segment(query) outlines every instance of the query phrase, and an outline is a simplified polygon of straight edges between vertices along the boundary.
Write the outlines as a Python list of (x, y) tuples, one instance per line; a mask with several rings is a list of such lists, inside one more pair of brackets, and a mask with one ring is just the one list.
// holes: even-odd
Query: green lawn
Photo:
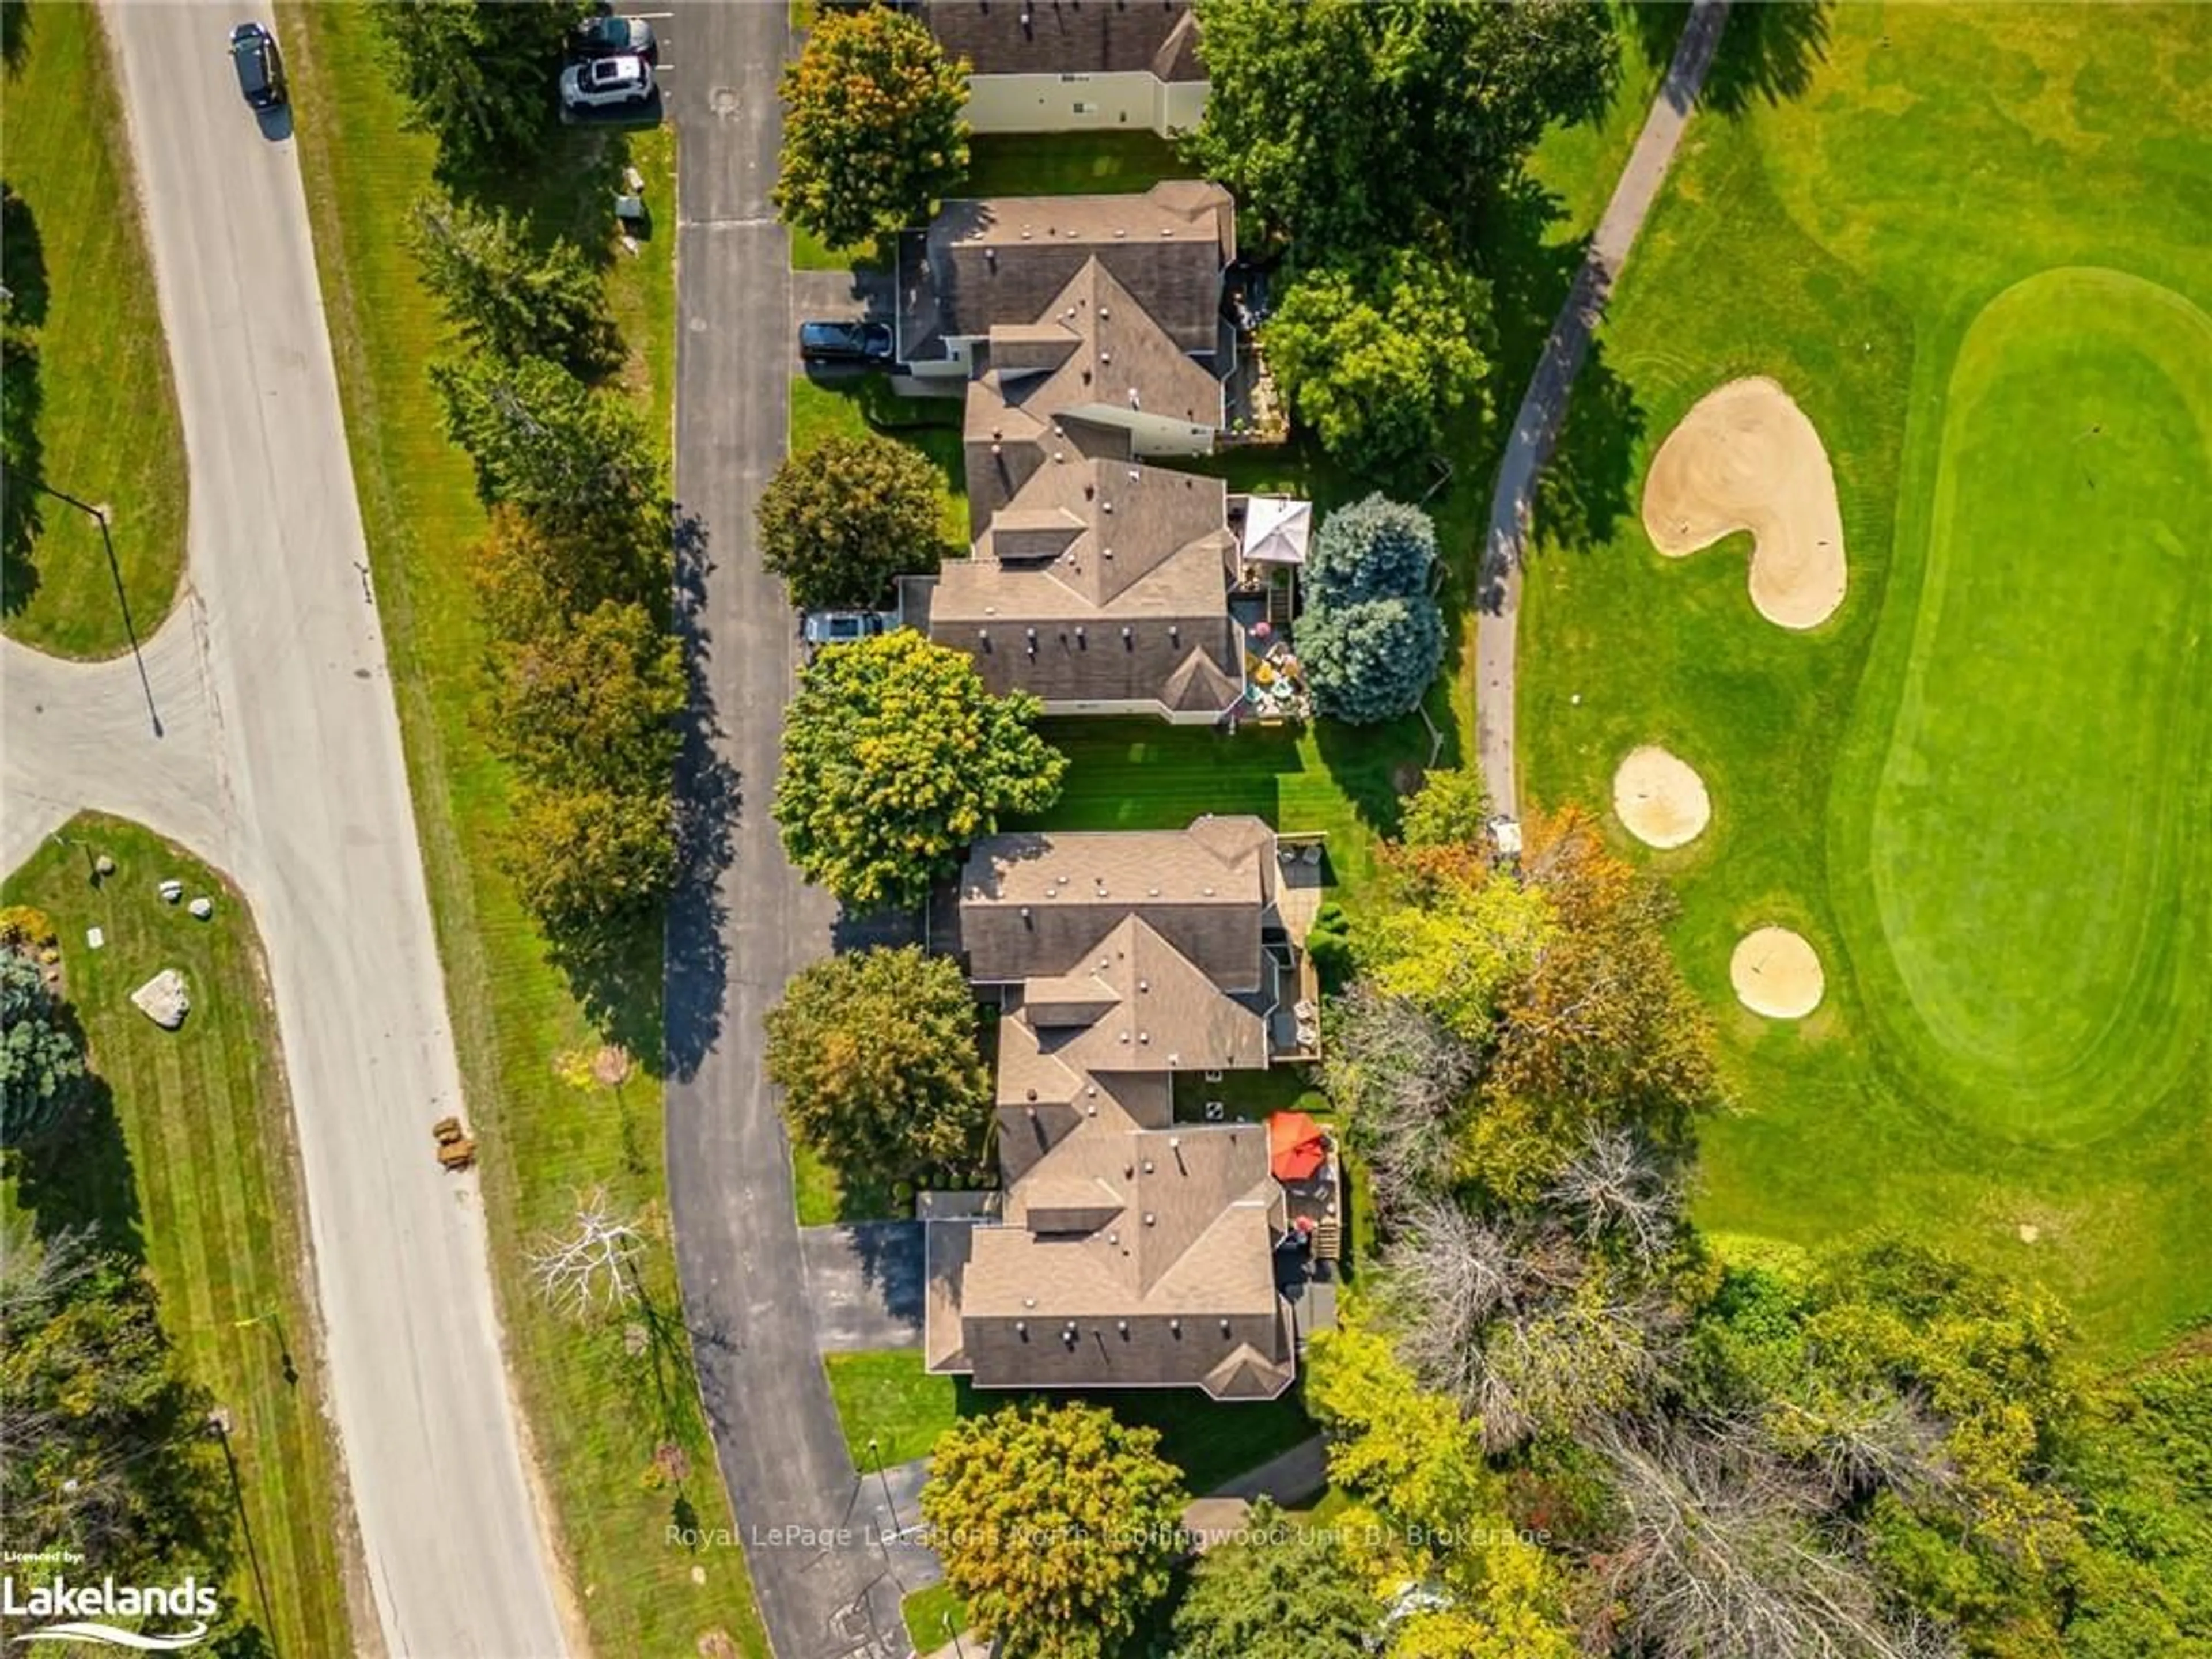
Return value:
[(1428, 756), (1430, 742), (1415, 718), (1364, 731), (1323, 721), (1308, 728), (1249, 726), (1233, 735), (1138, 717), (1047, 719), (1040, 729), (1072, 762), (1060, 799), (1033, 826), (1059, 830), (1180, 829), (1203, 814), (1255, 813), (1280, 830), (1325, 831), (1328, 872), (1337, 884), (1356, 896), (1374, 877), (1376, 840), (1396, 832), (1401, 785)]
[[(1722, 112), (1701, 115), (1619, 290), (1600, 345), (1617, 393), (1576, 409), (1586, 448), (1629, 455), (1616, 488), (1547, 492), (1523, 622), (1521, 744), (1530, 794), (1607, 804), (1613, 767), (1637, 742), (1662, 741), (1699, 769), (1715, 800), (1713, 826), (1686, 849), (1638, 857), (1673, 876), (1685, 903), (1676, 937), (1685, 970), (1717, 1010), (1740, 1112), (1706, 1130), (1700, 1218), (1717, 1230), (1799, 1241), (1890, 1225), (2039, 1276), (2068, 1297), (2092, 1346), (2123, 1357), (2212, 1310), (2212, 1163), (2203, 1153), (2212, 1027), (2212, 723), (2204, 703), (2212, 534), (2212, 46), (2199, 10), (2133, 9), (2120, 28), (2074, 9), (1862, 6), (1812, 14), (1762, 8), (1759, 26), (1723, 45)], [(1804, 408), (1828, 446), (1843, 510), (1851, 592), (1835, 619), (1806, 636), (1762, 623), (1746, 599), (1741, 537), (1688, 561), (1658, 558), (1638, 525), (1635, 493), (1652, 449), (1698, 397), (1730, 377), (1772, 374)], [(1804, 932), (1825, 962), (1828, 1000), (1801, 1025), (1759, 1022), (1729, 994), (1726, 958), (1742, 931), (1773, 921)]]
[[(299, 118), (300, 146), (354, 465), (377, 585), (461, 1066), (484, 1146), (482, 1164), (495, 1271), (513, 1366), (578, 1601), (602, 1653), (690, 1652), (719, 1630), (750, 1655), (767, 1653), (741, 1558), (732, 1551), (694, 1556), (662, 1542), (668, 1524), (731, 1524), (700, 1407), (665, 1233), (663, 1197), (658, 928), (641, 929), (622, 974), (599, 981), (588, 1012), (497, 868), (509, 778), (485, 746), (474, 709), (484, 643), (462, 553), (484, 526), (467, 458), (446, 443), (423, 368), (441, 349), (439, 321), (416, 282), (399, 232), (410, 204), (429, 185), (431, 143), (400, 129), (401, 108), (377, 67), (369, 12), (360, 7), (285, 5), (279, 13)], [(611, 308), (633, 354), (620, 379), (667, 433), (673, 404), (673, 143), (670, 134), (571, 131), (537, 177), (550, 182), (532, 197), (517, 179), (490, 193), (528, 212), (541, 232), (580, 234), (605, 254)], [(592, 1188), (646, 1218), (655, 1244), (644, 1261), (645, 1307), (585, 1327), (548, 1312), (528, 1284), (524, 1256)], [(609, 182), (625, 161), (640, 168), (657, 231), (634, 256), (613, 246)], [(611, 1040), (628, 1046), (639, 1068), (620, 1088), (579, 1087), (562, 1079), (565, 1059)]]
[[(1057, 1402), (1080, 1401), (1110, 1409), (1123, 1423), (1155, 1428), (1161, 1433), (1161, 1455), (1183, 1470), (1187, 1488), (1200, 1496), (1310, 1437), (1316, 1431), (1296, 1389), (1279, 1400), (1265, 1402), (1216, 1403), (1193, 1389), (1064, 1391), (1049, 1396)], [(867, 1440), (875, 1436), (883, 1463), (890, 1465), (927, 1455), (937, 1437), (958, 1418), (996, 1411), (1026, 1396), (974, 1389), (963, 1379), (927, 1376), (918, 1351), (902, 1350), (827, 1355), (823, 1358), (831, 1390), (855, 1463), (866, 1471), (876, 1466)]]
[(984, 136), (971, 139), (969, 174), (959, 194), (966, 198), (1142, 192), (1161, 179), (1196, 177), (1196, 170), (1178, 159), (1173, 143), (1149, 131), (1104, 131)]
[[(27, 329), (37, 353), (35, 396), (11, 401), (4, 418), (32, 427), (35, 459), (7, 488), (25, 492), (40, 520), (23, 557), (10, 549), (0, 574), (0, 624), (9, 636), (56, 654), (85, 658), (112, 656), (151, 636), (173, 603), (184, 563), (187, 488), (179, 421), (113, 64), (94, 8), (77, 0), (8, 9), (6, 183), (10, 195), (0, 229), (0, 261), (13, 321)], [(36, 481), (106, 513), (114, 563), (92, 514), (33, 489)]]
[(905, 398), (892, 392), (884, 374), (795, 376), (791, 388), (790, 444), (794, 454), (831, 437), (857, 437), (873, 434), (892, 437), (920, 449), (939, 469), (946, 489), (940, 515), (948, 547), (964, 552), (969, 543), (963, 439), (963, 404), (957, 398)]
[[(89, 816), (76, 818), (5, 883), (4, 902), (35, 905), (52, 919), (60, 940), (66, 991), (84, 1024), (98, 1088), (64, 1139), (9, 1155), (4, 1204), (33, 1212), (42, 1231), (94, 1222), (102, 1242), (143, 1256), (160, 1297), (161, 1321), (187, 1374), (229, 1412), (240, 1525), (223, 1600), (251, 1608), (276, 1654), (332, 1654), (359, 1650), (349, 1625), (344, 1578), (358, 1568), (350, 1505), (329, 1427), (293, 1129), (258, 937), (238, 894), (207, 867), (133, 823)], [(127, 1000), (131, 991), (169, 966), (185, 975), (192, 1008), (178, 1032), (160, 1030)], [(155, 884), (173, 876), (216, 905), (206, 923), (160, 900)], [(94, 886), (90, 865), (100, 853), (115, 860), (115, 873)], [(105, 946), (89, 949), (86, 929), (101, 928)]]
[(930, 1654), (951, 1643), (954, 1636), (965, 1629), (969, 1615), (964, 1601), (941, 1583), (912, 1593), (902, 1601), (902, 1615), (909, 1636), (919, 1653)]

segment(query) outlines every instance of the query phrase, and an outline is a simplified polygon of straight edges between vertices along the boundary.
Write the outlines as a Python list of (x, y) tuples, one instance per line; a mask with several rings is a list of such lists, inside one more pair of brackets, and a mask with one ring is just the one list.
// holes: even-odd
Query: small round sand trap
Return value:
[(1823, 972), (1817, 955), (1803, 938), (1784, 928), (1765, 927), (1753, 932), (1739, 943), (1731, 959), (1731, 979), (1741, 1002), (1754, 1012), (1771, 1018), (1797, 1019), (1812, 1012), (1821, 1002), (1825, 987)]
[(1834, 478), (1822, 443), (1813, 424), (1779, 385), (1763, 376), (1729, 382), (1700, 399), (1662, 443), (1647, 475), (1643, 501), (1643, 523), (1656, 548), (1670, 557), (1687, 556), (1735, 531), (1748, 530), (1755, 540), (1748, 572), (1751, 597), (1760, 614), (1784, 629), (1808, 629), (1827, 619), (1843, 601), (1847, 582), (1846, 560)]
[(1631, 834), (1646, 844), (1659, 848), (1675, 848), (1696, 838), (1706, 827), (1711, 817), (1710, 799), (1702, 779), (1692, 767), (1662, 747), (1644, 744), (1632, 750), (1620, 763), (1613, 781), (1614, 811)]

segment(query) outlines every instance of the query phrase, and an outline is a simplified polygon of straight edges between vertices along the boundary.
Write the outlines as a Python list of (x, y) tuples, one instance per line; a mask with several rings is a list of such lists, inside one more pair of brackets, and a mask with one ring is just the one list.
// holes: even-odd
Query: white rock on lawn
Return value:
[(131, 1002), (157, 1024), (169, 1030), (180, 1027), (191, 1004), (180, 971), (166, 968), (132, 994)]

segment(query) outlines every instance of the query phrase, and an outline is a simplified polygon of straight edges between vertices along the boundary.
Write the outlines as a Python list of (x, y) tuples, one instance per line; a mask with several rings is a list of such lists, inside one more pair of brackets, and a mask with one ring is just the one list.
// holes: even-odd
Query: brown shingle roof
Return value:
[(1273, 884), (1273, 832), (1256, 817), (1212, 817), (1185, 831), (1031, 833), (988, 836), (972, 846), (960, 882), (961, 944), (977, 981), (1003, 984), (1071, 973), (1084, 964), (1100, 940), (1131, 915), (1139, 918), (1219, 988), (1232, 993), (1255, 991), (1261, 984), (1260, 927)]
[(983, 337), (994, 325), (1036, 323), (1089, 259), (1097, 258), (1183, 353), (1206, 355), (1216, 349), (1222, 271), (1236, 254), (1234, 204), (1225, 188), (1207, 181), (1167, 179), (1138, 194), (958, 199), (946, 202), (917, 246), (902, 242), (899, 280), (902, 343), (909, 359), (940, 355), (933, 342), (944, 337)]
[(1197, 27), (1187, 0), (923, 0), (921, 17), (947, 53), (968, 59), (973, 74), (1101, 74), (1147, 70), (1170, 82), (1206, 79), (1196, 50)]

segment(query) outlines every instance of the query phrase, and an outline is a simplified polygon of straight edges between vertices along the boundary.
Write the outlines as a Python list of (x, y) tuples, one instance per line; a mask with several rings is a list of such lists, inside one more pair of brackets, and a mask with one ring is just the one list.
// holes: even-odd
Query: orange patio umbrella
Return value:
[(1328, 1159), (1328, 1145), (1323, 1129), (1311, 1116), (1301, 1111), (1275, 1113), (1267, 1120), (1272, 1174), (1279, 1181), (1301, 1182), (1312, 1178)]

